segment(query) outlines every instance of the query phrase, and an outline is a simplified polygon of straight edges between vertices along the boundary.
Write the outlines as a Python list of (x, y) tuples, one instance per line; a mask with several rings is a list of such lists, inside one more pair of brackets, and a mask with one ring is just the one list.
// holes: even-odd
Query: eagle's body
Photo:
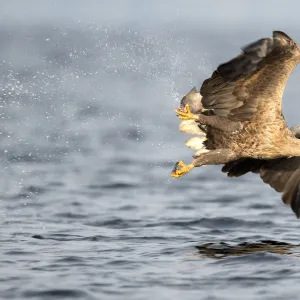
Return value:
[(230, 149), (239, 157), (247, 158), (268, 159), (291, 156), (300, 155), (300, 140), (294, 138), (291, 133), (282, 115), (277, 116), (276, 120), (269, 118), (268, 120), (267, 108), (264, 113), (260, 112), (259, 113), (263, 119), (266, 114), (266, 119), (262, 123), (259, 117), (255, 116), (252, 122), (245, 122), (242, 129), (238, 132), (235, 131), (231, 132), (225, 131), (220, 134), (220, 130), (211, 127), (207, 127), (206, 140), (205, 144), (207, 149), (211, 150), (214, 149)]
[[(172, 173), (172, 177), (179, 177), (185, 174), (194, 167), (209, 164), (225, 164), (222, 170), (232, 176), (239, 176), (251, 171), (260, 173), (263, 180), (268, 183), (278, 191), (283, 193), (283, 199), (285, 203), (289, 203), (298, 216), (300, 215), (300, 141), (288, 127), (282, 114), (282, 95), (288, 79), (291, 73), (300, 61), (300, 48), (292, 39), (282, 32), (273, 32), (273, 38), (264, 38), (245, 47), (243, 53), (230, 61), (219, 66), (212, 76), (204, 81), (200, 90), (200, 95), (194, 88), (188, 95), (183, 98), (181, 109), (176, 111), (181, 119), (190, 121), (183, 121), (181, 127), (183, 132), (201, 134), (201, 131), (197, 132), (198, 124), (205, 132), (205, 138), (192, 138), (186, 145), (196, 150), (193, 163), (189, 165), (179, 162)], [(294, 177), (295, 169), (290, 167), (297, 161), (299, 165), (298, 177)], [(284, 182), (278, 177), (289, 173)], [(197, 129), (192, 122), (197, 123)], [(297, 159), (292, 164), (291, 159)]]
[[(300, 60), (300, 55), (298, 46), (290, 39), (286, 41), (286, 36), (277, 33), (279, 37), (275, 43), (273, 39), (263, 39), (258, 42), (254, 43), (255, 47), (251, 45), (245, 48), (244, 51), (249, 51), (253, 57), (254, 62), (256, 59), (256, 53), (251, 53), (251, 48), (257, 51), (258, 47), (263, 47), (271, 40), (273, 50), (258, 62), (257, 70), (249, 74), (241, 75), (231, 74), (228, 69), (239, 68), (239, 64), (243, 64), (242, 55), (225, 64), (221, 65), (213, 75), (203, 83), (200, 93), (203, 97), (202, 102), (205, 108), (214, 109), (215, 114), (221, 116), (235, 122), (244, 122), (241, 130), (234, 134), (226, 131), (220, 136), (220, 131), (209, 126), (207, 135), (208, 147), (212, 149), (229, 148), (233, 150), (237, 155), (242, 157), (263, 158), (270, 158), (295, 155), (300, 155), (300, 142), (296, 139), (292, 138), (281, 111), (282, 95), (288, 79), (290, 75)], [(223, 68), (225, 75), (221, 76)], [(226, 80), (226, 71), (229, 73)], [(278, 46), (273, 47), (277, 42)]]

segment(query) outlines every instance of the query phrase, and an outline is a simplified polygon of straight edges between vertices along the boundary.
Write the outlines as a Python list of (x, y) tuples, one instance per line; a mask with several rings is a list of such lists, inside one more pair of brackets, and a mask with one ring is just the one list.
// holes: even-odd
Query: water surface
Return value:
[[(218, 167), (202, 167), (177, 180), (169, 178), (175, 162), (179, 160), (190, 161), (192, 152), (183, 146), (187, 137), (178, 132), (178, 121), (173, 111), (177, 107), (179, 99), (195, 85), (199, 88), (201, 83), (219, 63), (239, 53), (239, 46), (271, 33), (271, 29), (262, 33), (258, 26), (252, 29), (234, 28), (226, 35), (222, 29), (187, 25), (180, 27), (179, 23), (141, 26), (129, 22), (125, 25), (107, 25), (74, 21), (58, 23), (38, 20), (39, 26), (28, 21), (6, 22), (0, 29), (1, 123), (0, 148), (1, 180), (0, 206), (2, 231), (0, 265), (0, 289), (2, 299), (248, 299), (271, 299), (296, 298), (300, 291), (299, 228), (300, 224), (290, 209), (281, 202), (281, 197), (252, 174), (238, 179), (227, 179)], [(298, 69), (290, 80), (286, 91), (284, 109), (289, 125), (297, 123), (298, 111), (293, 108), (298, 100), (298, 82), (300, 74)]]

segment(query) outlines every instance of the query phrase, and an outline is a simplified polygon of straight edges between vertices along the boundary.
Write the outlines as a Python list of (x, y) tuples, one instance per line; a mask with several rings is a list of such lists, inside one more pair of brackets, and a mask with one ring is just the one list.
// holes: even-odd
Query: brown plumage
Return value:
[[(188, 141), (186, 145), (196, 150), (192, 164), (186, 165), (182, 162), (177, 163), (172, 173), (172, 177), (179, 177), (185, 174), (195, 167), (208, 164), (225, 164), (222, 170), (232, 177), (240, 176), (248, 172), (260, 173), (261, 178), (278, 192), (283, 192), (283, 203), (290, 204), (296, 215), (300, 217), (300, 149), (299, 130), (290, 130), (287, 126), (281, 111), (282, 94), (289, 76), (300, 60), (300, 48), (292, 39), (283, 32), (275, 31), (272, 38), (263, 38), (243, 48), (241, 54), (228, 62), (220, 65), (210, 78), (206, 79), (203, 83), (199, 93), (194, 89), (182, 99), (181, 108), (176, 111), (180, 119), (186, 120), (180, 126), (182, 132), (204, 135), (206, 140), (199, 138), (199, 145), (195, 144), (196, 139)], [(189, 126), (193, 126), (193, 130), (188, 130)], [(197, 133), (197, 125), (201, 128)]]

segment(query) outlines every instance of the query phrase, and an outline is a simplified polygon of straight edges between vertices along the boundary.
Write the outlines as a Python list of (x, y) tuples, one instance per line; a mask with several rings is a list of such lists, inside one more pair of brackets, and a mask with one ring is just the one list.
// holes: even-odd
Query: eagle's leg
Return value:
[(194, 156), (195, 160), (191, 163), (196, 167), (199, 167), (203, 165), (213, 165), (224, 164), (233, 160), (239, 159), (238, 158), (234, 151), (233, 151), (229, 149), (218, 149), (216, 150), (211, 150), (205, 153), (203, 153), (199, 156)]
[(185, 111), (179, 109), (175, 110), (175, 111), (180, 119), (185, 120), (194, 120), (202, 125), (205, 125), (210, 126), (221, 131), (234, 132), (241, 130), (244, 126), (239, 122), (235, 122), (231, 121), (225, 117), (215, 116), (209, 116), (202, 114), (194, 114), (192, 113), (188, 104), (186, 104), (185, 109)]
[(228, 149), (218, 149), (216, 150), (210, 150), (209, 152), (203, 153), (198, 157), (195, 157), (194, 161), (189, 165), (184, 164), (182, 161), (176, 163), (174, 168), (171, 174), (171, 176), (177, 178), (182, 176), (186, 174), (192, 169), (195, 167), (199, 167), (205, 165), (213, 165), (224, 164), (238, 158), (237, 156), (232, 150)]

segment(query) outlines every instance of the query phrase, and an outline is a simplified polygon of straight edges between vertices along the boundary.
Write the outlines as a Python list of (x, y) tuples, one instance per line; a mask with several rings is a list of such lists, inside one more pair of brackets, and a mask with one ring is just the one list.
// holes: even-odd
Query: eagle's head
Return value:
[(185, 105), (188, 104), (192, 113), (196, 114), (201, 112), (203, 109), (203, 107), (201, 101), (202, 97), (195, 87), (193, 87), (191, 91), (182, 98), (180, 105), (180, 110), (185, 110)]

